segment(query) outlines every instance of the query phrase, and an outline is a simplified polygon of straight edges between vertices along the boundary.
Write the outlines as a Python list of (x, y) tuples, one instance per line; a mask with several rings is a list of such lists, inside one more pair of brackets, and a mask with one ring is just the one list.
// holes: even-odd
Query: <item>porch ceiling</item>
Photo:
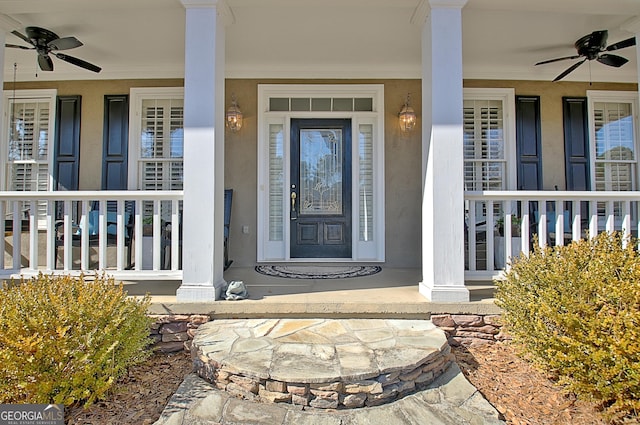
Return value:
[[(427, 11), (422, 0), (227, 0), (231, 13), (231, 21), (227, 33), (227, 77), (296, 78), (420, 78), (420, 50), (421, 19)], [(74, 35), (86, 45), (68, 52), (73, 56), (98, 64), (104, 70), (97, 74), (74, 67), (54, 58), (55, 72), (37, 72), (35, 52), (5, 48), (4, 81), (13, 80), (13, 64), (18, 63), (18, 81), (86, 79), (183, 77), (184, 9), (179, 0), (0, 0), (0, 13), (17, 20), (22, 27), (33, 25), (51, 29), (61, 36)], [(551, 80), (572, 63), (568, 61), (533, 67), (535, 61), (574, 54), (573, 41), (595, 30), (608, 29), (610, 44), (633, 35), (620, 28), (632, 18), (640, 16), (639, 0), (469, 0), (463, 11), (463, 58), (465, 78)], [(628, 48), (617, 53), (631, 60), (619, 70), (594, 62), (581, 67), (566, 80), (638, 82), (636, 48)], [(9, 33), (7, 43), (22, 44), (18, 38)]]

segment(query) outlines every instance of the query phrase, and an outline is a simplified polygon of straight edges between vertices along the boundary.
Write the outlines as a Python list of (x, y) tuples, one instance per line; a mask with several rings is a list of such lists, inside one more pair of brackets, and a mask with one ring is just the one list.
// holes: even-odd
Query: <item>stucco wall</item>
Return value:
[(588, 90), (611, 90), (616, 91), (637, 90), (637, 84), (598, 83), (562, 82), (530, 81), (502, 81), (480, 80), (465, 80), (464, 87), (485, 88), (513, 88), (516, 95), (533, 95), (540, 96), (543, 170), (543, 190), (554, 190), (557, 185), (558, 190), (566, 189), (565, 180), (564, 145), (562, 99), (564, 96), (585, 97)]
[[(314, 84), (385, 84), (385, 165), (386, 217), (386, 264), (390, 267), (420, 267), (421, 209), (421, 80), (275, 80), (229, 79), (226, 83), (226, 107), (231, 104), (231, 95), (235, 94), (244, 115), (244, 126), (239, 133), (226, 133), (225, 148), (226, 152), (225, 187), (234, 189), (231, 230), (231, 258), (236, 266), (254, 266), (256, 259), (256, 238), (257, 124), (257, 84), (293, 83)], [(464, 82), (465, 87), (503, 87), (514, 88), (517, 95), (536, 95), (541, 97), (543, 168), (544, 189), (565, 188), (562, 107), (562, 96), (586, 96), (586, 90), (637, 90), (636, 84), (614, 84), (558, 82), (468, 80)], [(182, 86), (182, 80), (116, 80), (112, 81), (42, 82), (16, 84), (16, 89), (56, 88), (59, 95), (82, 95), (80, 189), (100, 189), (104, 94), (128, 94), (131, 87), (161, 87)], [(398, 127), (397, 116), (407, 93), (411, 93), (412, 105), (418, 117), (418, 125), (410, 135), (402, 135)], [(4, 89), (13, 90), (13, 83), (7, 82)], [(249, 233), (242, 233), (243, 226), (248, 226)]]

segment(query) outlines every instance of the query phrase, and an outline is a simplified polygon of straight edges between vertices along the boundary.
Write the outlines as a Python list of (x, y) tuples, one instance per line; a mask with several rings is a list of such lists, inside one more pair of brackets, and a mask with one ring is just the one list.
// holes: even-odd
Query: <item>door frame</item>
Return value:
[[(380, 84), (307, 85), (271, 84), (258, 84), (258, 145), (257, 158), (258, 164), (257, 189), (257, 262), (383, 262), (385, 258), (384, 171), (384, 86)], [(289, 199), (290, 177), (290, 143), (291, 119), (321, 118), (350, 119), (352, 123), (352, 156), (351, 169), (352, 189), (351, 200), (352, 204), (351, 225), (352, 253), (351, 258), (290, 258), (290, 204)], [(371, 111), (314, 111), (270, 110), (269, 99), (278, 98), (372, 98)], [(371, 131), (371, 166), (373, 170), (369, 209), (370, 216), (368, 232), (364, 238), (360, 226), (360, 193), (354, 189), (360, 187), (360, 130), (365, 128)], [(270, 155), (270, 130), (274, 126), (282, 133), (277, 150), (282, 152), (282, 185), (274, 189), (270, 181), (269, 159)], [(275, 221), (282, 223), (282, 230), (274, 237), (271, 231), (269, 202), (277, 199), (276, 208), (281, 208)]]

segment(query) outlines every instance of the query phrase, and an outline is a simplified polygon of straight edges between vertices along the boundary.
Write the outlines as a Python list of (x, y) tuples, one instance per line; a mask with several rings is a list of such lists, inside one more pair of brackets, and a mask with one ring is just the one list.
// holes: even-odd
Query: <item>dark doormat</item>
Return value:
[(338, 279), (369, 276), (378, 273), (383, 269), (379, 266), (355, 266), (351, 265), (339, 266), (327, 266), (315, 265), (311, 266), (283, 265), (259, 265), (254, 268), (259, 273), (270, 276), (297, 279)]

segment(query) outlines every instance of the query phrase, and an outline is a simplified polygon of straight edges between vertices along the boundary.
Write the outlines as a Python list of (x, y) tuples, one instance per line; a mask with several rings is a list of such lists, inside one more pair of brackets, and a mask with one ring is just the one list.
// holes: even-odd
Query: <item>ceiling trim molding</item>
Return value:
[(620, 29), (629, 32), (633, 34), (640, 34), (640, 16), (636, 16), (623, 23), (620, 27)]
[(0, 14), (0, 30), (4, 30), (6, 32), (10, 32), (14, 30), (22, 30), (22, 23), (13, 18), (9, 16), (4, 14)]

